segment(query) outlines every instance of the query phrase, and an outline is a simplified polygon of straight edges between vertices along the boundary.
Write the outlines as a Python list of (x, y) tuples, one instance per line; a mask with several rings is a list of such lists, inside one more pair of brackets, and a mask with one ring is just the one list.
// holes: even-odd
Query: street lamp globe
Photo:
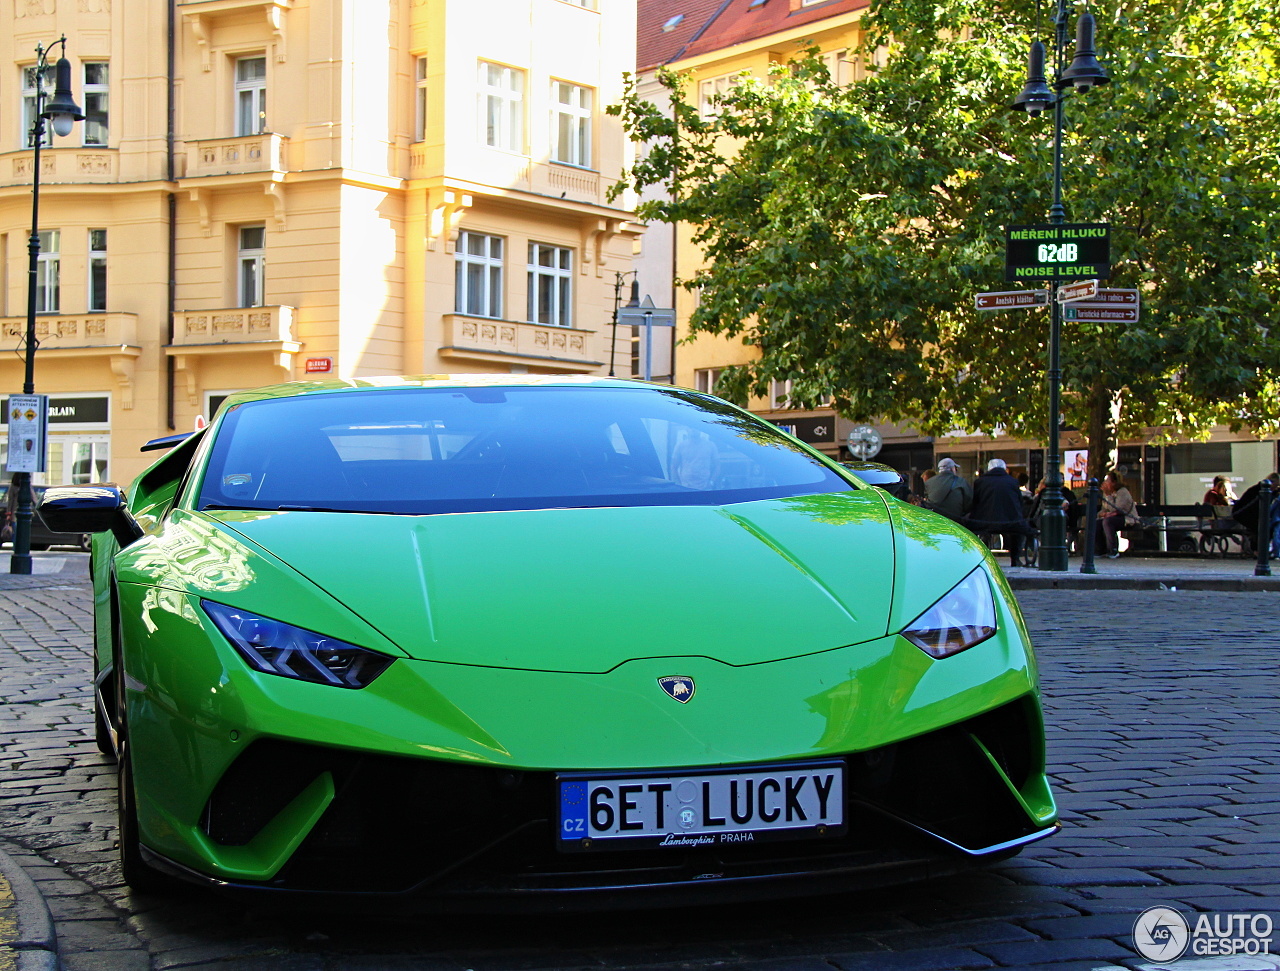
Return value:
[(84, 115), (75, 101), (71, 89), (71, 64), (67, 58), (62, 57), (56, 62), (55, 75), (55, 92), (40, 116), (49, 119), (55, 134), (64, 137), (71, 133), (74, 121), (83, 120)]

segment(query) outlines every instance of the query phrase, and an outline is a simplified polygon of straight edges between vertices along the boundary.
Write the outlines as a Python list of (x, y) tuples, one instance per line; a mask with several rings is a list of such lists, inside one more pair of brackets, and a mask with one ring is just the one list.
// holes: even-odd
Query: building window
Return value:
[(856, 65), (855, 61), (849, 59), (847, 50), (842, 49), (821, 53), (818, 57), (827, 69), (832, 82), (837, 85), (844, 86), (855, 81)]
[(789, 398), (793, 389), (793, 385), (791, 380), (780, 381), (771, 379), (769, 401), (771, 409), (780, 410), (789, 408)]
[(89, 234), (89, 269), (87, 310), (92, 311), (105, 311), (107, 307), (107, 229), (90, 229)]
[[(22, 144), (29, 148), (34, 147), (31, 135), (36, 118), (36, 81), (37, 69), (35, 64), (22, 68), (23, 84), (22, 88), (23, 106), (23, 115)], [(47, 65), (41, 80), (41, 87), (47, 99), (52, 94), (55, 84), (54, 65)], [(41, 146), (48, 146), (52, 144), (52, 134), (50, 126), (46, 123)]]
[(266, 57), (248, 57), (236, 59), (235, 67), (236, 136), (245, 136), (267, 131), (265, 106), (266, 90)]
[(571, 326), (572, 282), (572, 252), (569, 248), (530, 242), (529, 247), (528, 286), (528, 318), (529, 322), (559, 326)]
[(504, 240), (500, 237), (462, 231), (455, 249), (455, 312), (482, 317), (501, 318), (503, 314), (502, 290), (503, 286), (503, 250)]
[(524, 152), (523, 109), (524, 71), (482, 61), (479, 64), (479, 121), (482, 140), (486, 145), (512, 152)]
[(585, 167), (591, 167), (592, 114), (593, 94), (590, 88), (559, 81), (552, 81), (553, 161)]
[(723, 367), (716, 368), (695, 369), (695, 389), (705, 393), (715, 393), (715, 387), (716, 383), (725, 370)]
[(108, 62), (84, 62), (83, 67), (83, 83), (84, 111), (83, 144), (87, 146), (106, 146), (108, 142), (109, 101), (108, 96)]
[(238, 307), (257, 307), (264, 305), (265, 237), (265, 226), (246, 226), (239, 229), (238, 263)]
[(699, 82), (699, 108), (701, 117), (705, 120), (712, 120), (718, 116), (721, 107), (713, 101), (718, 96), (724, 95), (736, 85), (739, 74), (726, 74)]
[(36, 290), (36, 313), (60, 313), (60, 230), (43, 230), (38, 233), (40, 250), (37, 263)]
[(425, 140), (427, 117), (427, 60), (426, 56), (416, 57), (415, 122), (415, 142), (421, 142)]

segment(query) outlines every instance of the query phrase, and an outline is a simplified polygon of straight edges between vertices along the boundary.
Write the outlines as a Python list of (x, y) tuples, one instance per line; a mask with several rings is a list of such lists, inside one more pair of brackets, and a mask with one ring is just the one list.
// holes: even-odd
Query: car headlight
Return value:
[(308, 630), (218, 603), (202, 600), (201, 606), (236, 650), (252, 667), (261, 672), (315, 683), (347, 688), (362, 688), (379, 676), (394, 661), (392, 657)]
[(967, 649), (993, 636), (997, 631), (995, 609), (989, 581), (983, 569), (977, 568), (904, 629), (901, 634), (933, 658), (945, 658)]

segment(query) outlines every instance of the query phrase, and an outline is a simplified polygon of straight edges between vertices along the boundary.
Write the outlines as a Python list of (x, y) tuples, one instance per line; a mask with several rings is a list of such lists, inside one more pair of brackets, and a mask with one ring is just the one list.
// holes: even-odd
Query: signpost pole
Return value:
[[(1060, 359), (1062, 304), (1054, 298), (1051, 304), (1048, 381), (1049, 401), (1046, 464), (1046, 486), (1042, 508), (1039, 565), (1041, 570), (1063, 572), (1069, 570), (1066, 543), (1066, 515), (1062, 508), (1062, 484), (1060, 445), (1060, 393), (1062, 372)], [(1048, 221), (1054, 225), (1063, 225), (1067, 219), (1062, 200), (1062, 150), (1065, 92), (1060, 91), (1054, 102), (1053, 177), (1053, 197)], [(1066, 43), (1067, 14), (1064, 2), (1059, 1), (1056, 19), (1056, 77), (1061, 78), (1063, 53)], [(1056, 274), (1051, 281), (1052, 292), (1056, 294), (1061, 279)]]

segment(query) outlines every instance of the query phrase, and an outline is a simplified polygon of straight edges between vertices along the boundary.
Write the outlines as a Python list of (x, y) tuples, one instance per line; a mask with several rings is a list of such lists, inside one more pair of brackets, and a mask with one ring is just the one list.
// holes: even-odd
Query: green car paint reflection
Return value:
[[(961, 527), (889, 498), (767, 424), (710, 397), (607, 380), (502, 378), (294, 384), (231, 397), (211, 429), (177, 447), (138, 480), (129, 495), (146, 535), (123, 548), (99, 538), (94, 555), (101, 721), (126, 743), (137, 845), (125, 848), (126, 875), (136, 886), (167, 875), (247, 889), (380, 892), (450, 902), (614, 899), (716, 899), (719, 887), (768, 895), (801, 881), (815, 890), (903, 880), (1005, 855), (1054, 830), (1056, 811), (1047, 786), (1034, 661), (1017, 605), (986, 551)], [(557, 773), (692, 775), (733, 766), (777, 766), (837, 759), (849, 794), (841, 825), (755, 846), (672, 851), (655, 862), (650, 844), (569, 845), (557, 832)], [(215, 624), (206, 602), (284, 624), (395, 659), (370, 682), (351, 690), (255, 670)], [(230, 436), (264, 433), (255, 415), (302, 398), (296, 438), (332, 444), (342, 481), (296, 497), (271, 493), (287, 474), (266, 457), (254, 468)], [(900, 633), (976, 570), (993, 603), (995, 624), (949, 657), (931, 658)], [(520, 422), (549, 414), (578, 423), (582, 438), (545, 467), (539, 459), (564, 444), (537, 427), (540, 452), (515, 445)], [(672, 674), (694, 679), (696, 695), (683, 705), (658, 686)], [(701, 454), (694, 479), (679, 480), (681, 446)], [(681, 424), (705, 417), (716, 455)], [(453, 824), (442, 806), (475, 804), (470, 822)], [(337, 865), (350, 867), (349, 883), (326, 882)], [(415, 500), (411, 473), (434, 483)], [(722, 879), (698, 882), (713, 856)], [(477, 850), (464, 864), (455, 857), (468, 839)], [(566, 454), (582, 467), (566, 475)]]

